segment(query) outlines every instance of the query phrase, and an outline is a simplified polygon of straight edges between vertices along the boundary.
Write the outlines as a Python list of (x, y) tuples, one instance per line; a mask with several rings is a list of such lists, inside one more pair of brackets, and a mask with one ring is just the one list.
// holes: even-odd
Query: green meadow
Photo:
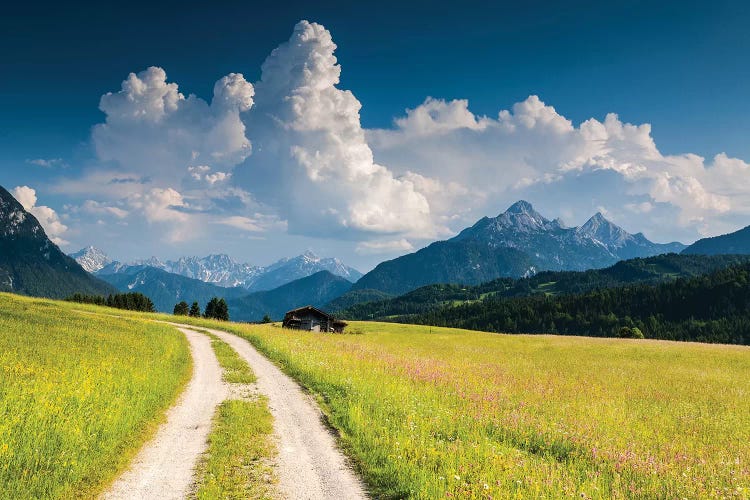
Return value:
[(234, 332), (243, 335), (319, 397), (332, 425), (339, 430), (343, 447), (353, 457), (374, 494), (386, 498), (556, 498), (567, 495), (582, 498), (664, 498), (749, 497), (750, 488), (750, 351), (747, 347), (650, 341), (552, 336), (502, 335), (450, 329), (382, 323), (353, 323), (349, 328), (362, 334), (339, 335), (289, 331), (270, 326), (231, 325)]
[(155, 323), (78, 313), (71, 305), (52, 301), (0, 294), (0, 499), (92, 497), (120, 472), (154, 430), (189, 378), (191, 369), (188, 345), (184, 337), (173, 328)]
[[(504, 335), (452, 329), (386, 323), (354, 322), (346, 335), (288, 331), (272, 325), (249, 325), (180, 317), (177, 321), (223, 329), (245, 337), (314, 394), (373, 495), (380, 498), (654, 498), (749, 498), (750, 486), (750, 348), (741, 346), (559, 336)], [(35, 322), (50, 322), (42, 329), (48, 336), (55, 333), (56, 353), (78, 352), (78, 357), (114, 360), (123, 349), (121, 344), (76, 350), (67, 346), (101, 326), (108, 333), (107, 342), (136, 341), (110, 332), (135, 331), (144, 336), (153, 328), (153, 347), (164, 357), (166, 337), (185, 350), (179, 336), (164, 326), (145, 327), (109, 317), (91, 318), (72, 313), (73, 307), (16, 298), (13, 307), (3, 306), (3, 335), (13, 328), (10, 314), (16, 314), (16, 335), (7, 336), (16, 344), (36, 345), (19, 339), (34, 330), (21, 321), (18, 304), (26, 304)], [(230, 449), (237, 441), (230, 438), (248, 417), (264, 423), (263, 410), (232, 402), (221, 407), (211, 445), (219, 463), (241, 463), (247, 451)], [(100, 474), (96, 480), (66, 480), (62, 458), (46, 469), (31, 461), (27, 471), (51, 470), (55, 477), (38, 483), (50, 488), (64, 479), (69, 486), (103, 482), (111, 473)], [(40, 397), (2, 410), (12, 417), (48, 412)], [(75, 308), (137, 318), (176, 319), (170, 316), (133, 313), (76, 304)], [(142, 361), (113, 381), (97, 373), (97, 377), (119, 384), (132, 383), (132, 373), (143, 374)], [(29, 432), (51, 442), (47, 426), (61, 425), (48, 420), (46, 425), (34, 424)], [(69, 370), (68, 381), (48, 393), (76, 392), (78, 384)], [(36, 349), (28, 346), (26, 351), (10, 351), (16, 360), (34, 359)], [(41, 370), (52, 371), (54, 365), (69, 362), (53, 359), (49, 348)], [(8, 446), (33, 448), (35, 442), (27, 434)], [(117, 399), (116, 394), (96, 390), (100, 402)], [(8, 425), (0, 422), (0, 444), (8, 441)], [(248, 436), (269, 432), (267, 418), (262, 429), (249, 430)], [(254, 461), (273, 451), (258, 449)], [(132, 446), (140, 431), (123, 440)], [(104, 459), (112, 472), (120, 465)], [(4, 378), (2, 391), (8, 393), (8, 377)], [(67, 485), (58, 496), (76, 490)], [(15, 364), (3, 359), (4, 371)], [(2, 473), (4, 482), (18, 476)], [(48, 456), (25, 451), (22, 456)], [(230, 477), (227, 484), (242, 484)], [(101, 414), (112, 411), (108, 403)], [(42, 380), (37, 392), (44, 395)], [(63, 428), (75, 428), (72, 421)]]

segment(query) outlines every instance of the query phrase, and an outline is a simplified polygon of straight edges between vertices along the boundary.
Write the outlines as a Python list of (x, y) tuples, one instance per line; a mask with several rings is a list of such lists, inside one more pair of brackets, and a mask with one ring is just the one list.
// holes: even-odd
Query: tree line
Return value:
[(156, 312), (153, 303), (150, 298), (139, 292), (129, 292), (131, 293), (110, 294), (106, 297), (99, 295), (92, 295), (76, 293), (67, 297), (64, 300), (72, 302), (93, 304), (127, 310), (146, 312)]
[[(120, 309), (144, 312), (156, 312), (154, 305), (149, 297), (139, 292), (129, 292), (131, 293), (110, 294), (106, 297), (99, 295), (93, 295), (78, 293), (69, 296), (63, 300), (72, 302), (92, 304), (111, 307)], [(229, 321), (229, 311), (227, 303), (224, 298), (213, 297), (206, 305), (203, 314), (197, 300), (189, 306), (184, 300), (176, 304), (173, 311), (174, 315), (182, 315), (194, 317), (201, 317)]]
[(750, 256), (724, 255), (713, 256), (666, 254), (653, 257), (632, 259), (619, 262), (608, 268), (583, 271), (544, 271), (526, 278), (500, 278), (478, 285), (438, 284), (425, 286), (397, 297), (350, 304), (343, 310), (334, 310), (337, 314), (350, 319), (368, 320), (398, 316), (426, 314), (441, 307), (470, 302), (484, 301), (493, 298), (512, 298), (539, 295), (560, 295), (581, 294), (594, 290), (640, 284), (654, 285), (673, 281), (679, 277), (685, 278), (707, 274), (735, 265), (750, 263)]
[(187, 301), (182, 301), (176, 304), (173, 311), (173, 315), (178, 315), (194, 317), (202, 317), (227, 321), (229, 320), (229, 311), (227, 303), (224, 298), (213, 297), (207, 304), (202, 315), (201, 310), (197, 301), (194, 301), (189, 307)]

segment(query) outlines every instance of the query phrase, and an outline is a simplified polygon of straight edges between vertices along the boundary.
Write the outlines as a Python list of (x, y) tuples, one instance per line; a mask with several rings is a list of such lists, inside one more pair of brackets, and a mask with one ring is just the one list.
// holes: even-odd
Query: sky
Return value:
[(690, 241), (743, 228), (750, 219), (750, 98), (750, 4), (721, 1), (707, 2), (493, 2), (336, 2), (222, 3), (210, 9), (185, 2), (57, 5), (19, 4), (9, 6), (0, 21), (0, 185), (14, 193), (66, 252), (93, 244), (119, 260), (227, 253), (238, 260), (263, 265), (310, 249), (322, 256), (336, 256), (364, 271), (383, 261), (451, 236), (482, 217), (497, 215), (518, 199), (527, 199), (547, 218), (561, 217), (569, 226), (580, 225), (597, 211), (632, 233), (641, 231), (654, 242)]

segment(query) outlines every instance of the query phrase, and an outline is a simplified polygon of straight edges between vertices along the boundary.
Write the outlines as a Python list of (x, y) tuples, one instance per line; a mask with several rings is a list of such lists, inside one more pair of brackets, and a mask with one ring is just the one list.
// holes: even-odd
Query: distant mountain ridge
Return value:
[(684, 249), (682, 253), (687, 254), (720, 255), (718, 254), (750, 254), (750, 226), (731, 233), (714, 237), (705, 238), (701, 239)]
[(271, 290), (250, 293), (243, 287), (223, 287), (162, 270), (151, 266), (142, 265), (125, 267), (122, 272), (100, 275), (106, 280), (123, 292), (139, 292), (149, 297), (159, 312), (171, 313), (176, 303), (183, 300), (189, 303), (197, 301), (202, 309), (212, 297), (225, 298), (229, 305), (230, 319), (238, 321), (260, 321), (266, 313), (275, 319), (280, 319), (287, 310), (305, 305), (321, 306), (347, 292), (351, 288), (352, 283), (325, 270), (313, 274), (293, 281)]
[(609, 221), (599, 212), (580, 227), (568, 228), (559, 219), (548, 220), (536, 211), (530, 203), (522, 200), (515, 203), (505, 212), (494, 218), (485, 217), (447, 241), (437, 242), (414, 253), (381, 263), (357, 282), (353, 289), (372, 289), (398, 295), (428, 284), (453, 282), (473, 285), (501, 277), (519, 277), (545, 270), (572, 270), (579, 271), (610, 266), (619, 260), (679, 252), (686, 247), (680, 243), (659, 244), (651, 242), (641, 232), (633, 235)]
[(182, 257), (174, 261), (168, 260), (164, 262), (155, 257), (130, 263), (112, 261), (101, 251), (91, 246), (73, 254), (82, 265), (94, 270), (93, 272), (102, 276), (122, 273), (131, 274), (133, 269), (147, 266), (226, 288), (242, 287), (248, 291), (260, 291), (273, 289), (285, 284), (311, 275), (324, 270), (353, 282), (359, 279), (362, 275), (359, 271), (346, 265), (339, 258), (322, 258), (309, 251), (296, 257), (282, 259), (267, 267), (256, 266), (245, 263), (240, 263), (225, 254), (214, 254), (203, 257)]
[(191, 278), (150, 266), (130, 266), (118, 273), (101, 274), (97, 275), (117, 288), (120, 292), (139, 292), (149, 297), (152, 301), (157, 311), (169, 313), (173, 312), (174, 305), (183, 300), (190, 303), (197, 300), (202, 308), (212, 297), (222, 297), (227, 299), (247, 294), (247, 290), (241, 287), (223, 287)]
[(239, 321), (260, 321), (266, 313), (274, 320), (282, 319), (286, 311), (306, 305), (321, 307), (332, 300), (342, 295), (351, 289), (352, 283), (341, 277), (333, 274), (329, 271), (323, 270), (309, 276), (288, 283), (272, 290), (256, 292), (245, 296), (228, 300), (231, 319)]
[(269, 290), (298, 279), (313, 275), (321, 271), (327, 271), (336, 276), (343, 278), (352, 283), (362, 277), (362, 273), (355, 269), (346, 265), (339, 258), (321, 258), (309, 250), (301, 255), (291, 258), (284, 258), (269, 266), (263, 272), (249, 289), (253, 291)]
[(471, 240), (483, 242), (494, 248), (504, 247), (515, 248), (529, 254), (534, 258), (539, 269), (550, 270), (582, 270), (605, 267), (619, 260), (669, 253), (678, 253), (684, 249), (685, 245), (676, 242), (665, 244), (652, 243), (641, 232), (633, 235), (608, 220), (599, 211), (580, 227), (568, 228), (558, 219), (550, 221), (537, 212), (530, 203), (522, 200), (515, 203), (496, 218), (483, 218), (473, 226), (460, 232), (452, 241)]
[(64, 298), (75, 293), (103, 295), (116, 292), (115, 288), (89, 274), (73, 259), (62, 252), (47, 236), (36, 218), (24, 209), (22, 205), (4, 188), (0, 186), (0, 291), (55, 298)]

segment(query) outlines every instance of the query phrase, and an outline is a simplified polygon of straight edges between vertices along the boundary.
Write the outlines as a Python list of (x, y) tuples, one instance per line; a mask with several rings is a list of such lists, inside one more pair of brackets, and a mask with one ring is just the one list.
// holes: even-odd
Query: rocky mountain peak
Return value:
[(578, 229), (578, 233), (592, 238), (607, 246), (613, 245), (618, 246), (624, 244), (626, 241), (634, 239), (632, 235), (620, 227), (606, 219), (601, 212), (597, 212), (584, 224)]
[(88, 246), (76, 252), (69, 255), (73, 258), (89, 273), (94, 273), (105, 267), (111, 260), (105, 252), (98, 248), (93, 246)]
[(533, 207), (532, 204), (524, 200), (519, 200), (512, 205), (507, 209), (505, 213), (512, 214), (537, 214)]
[(558, 227), (557, 223), (550, 221), (540, 214), (534, 208), (528, 201), (520, 200), (512, 205), (503, 213), (496, 218), (490, 220), (490, 225), (494, 231), (499, 232), (518, 231), (527, 233), (532, 232), (547, 231)]
[(300, 257), (309, 262), (317, 262), (321, 260), (319, 256), (315, 254), (312, 250), (306, 250)]
[(0, 187), (0, 236), (4, 237), (21, 238), (29, 238), (41, 240), (47, 239), (43, 229), (34, 216), (27, 212), (17, 200), (4, 188)]
[(4, 291), (56, 298), (62, 298), (76, 292), (90, 294), (103, 295), (115, 291), (112, 287), (96, 279), (89, 274), (73, 259), (65, 254), (48, 238), (38, 220), (30, 213), (6, 190), (0, 186), (0, 290)]

